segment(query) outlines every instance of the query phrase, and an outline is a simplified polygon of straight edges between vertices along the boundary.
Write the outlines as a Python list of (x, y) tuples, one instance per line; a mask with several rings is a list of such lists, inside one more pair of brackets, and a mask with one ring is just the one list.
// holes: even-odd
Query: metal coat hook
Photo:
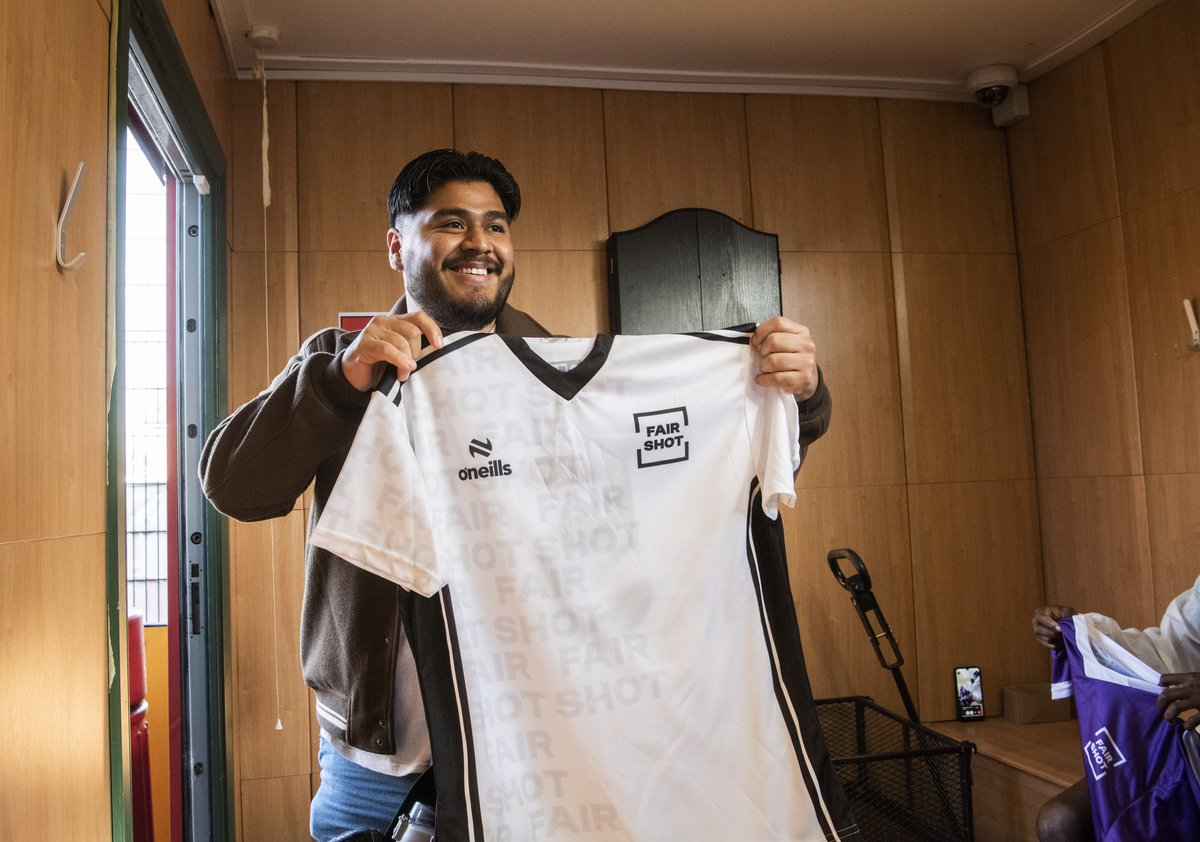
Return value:
[(1191, 332), (1191, 341), (1190, 346), (1193, 351), (1200, 351), (1200, 326), (1198, 326), (1197, 320), (1193, 304), (1190, 299), (1184, 299), (1183, 304)]
[(69, 271), (77, 269), (86, 257), (86, 253), (82, 252), (68, 262), (65, 258), (65, 245), (67, 229), (77, 196), (86, 171), (86, 163), (81, 161), (75, 175), (58, 222), (57, 231), (57, 244), (56, 259), (59, 267), (64, 270)]

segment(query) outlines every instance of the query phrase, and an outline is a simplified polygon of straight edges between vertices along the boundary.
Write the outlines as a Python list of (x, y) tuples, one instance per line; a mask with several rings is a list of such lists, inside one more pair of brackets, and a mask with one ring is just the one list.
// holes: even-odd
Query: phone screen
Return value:
[(979, 667), (968, 666), (955, 668), (956, 698), (956, 707), (958, 720), (975, 720), (984, 718), (984, 707), (981, 671)]

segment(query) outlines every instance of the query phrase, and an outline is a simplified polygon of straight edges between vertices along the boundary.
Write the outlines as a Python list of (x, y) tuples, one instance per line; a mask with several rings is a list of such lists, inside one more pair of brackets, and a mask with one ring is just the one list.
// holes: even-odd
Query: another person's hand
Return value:
[(1060, 605), (1048, 605), (1040, 608), (1034, 613), (1032, 621), (1033, 631), (1035, 637), (1041, 645), (1052, 650), (1060, 649), (1062, 643), (1062, 635), (1058, 622), (1061, 618), (1071, 616), (1077, 613), (1072, 607)]
[[(1178, 722), (1188, 729), (1195, 730), (1200, 726), (1200, 673), (1188, 673), (1162, 674), (1158, 683), (1165, 688), (1156, 701), (1158, 708), (1169, 722)], [(1183, 719), (1190, 711), (1191, 715)]]
[(797, 400), (805, 400), (814, 394), (818, 385), (818, 372), (815, 354), (815, 346), (808, 327), (778, 315), (760, 324), (751, 337), (750, 344), (761, 356), (761, 373), (756, 376), (756, 382), (763, 386), (780, 388), (796, 396)]
[(424, 311), (400, 315), (379, 315), (372, 318), (342, 355), (341, 364), (342, 370), (348, 381), (360, 392), (367, 392), (377, 385), (388, 363), (396, 367), (398, 379), (405, 380), (416, 368), (416, 360), (420, 353), (422, 335), (427, 338), (432, 346), (439, 348), (442, 344), (441, 329)]

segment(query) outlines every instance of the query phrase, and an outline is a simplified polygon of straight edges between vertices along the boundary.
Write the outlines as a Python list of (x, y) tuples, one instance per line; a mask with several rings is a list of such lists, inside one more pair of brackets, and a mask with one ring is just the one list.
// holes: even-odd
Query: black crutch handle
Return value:
[[(874, 608), (874, 599), (871, 589), (871, 579), (864, 563), (855, 551), (847, 548), (831, 550), (828, 554), (828, 563), (836, 579), (841, 586), (849, 591), (853, 597), (865, 596)], [(840, 559), (847, 559), (852, 563), (857, 573), (848, 578), (843, 571), (840, 563)]]
[[(903, 664), (904, 660), (888, 624), (872, 592), (870, 575), (860, 556), (853, 549), (842, 548), (829, 551), (827, 558), (830, 567), (839, 584), (851, 594), (853, 604), (866, 631), (880, 663), (885, 669), (894, 670)], [(847, 577), (840, 563), (843, 559), (850, 561), (856, 571), (854, 575)], [(879, 644), (881, 639), (887, 640), (891, 653), (891, 658), (887, 657)]]

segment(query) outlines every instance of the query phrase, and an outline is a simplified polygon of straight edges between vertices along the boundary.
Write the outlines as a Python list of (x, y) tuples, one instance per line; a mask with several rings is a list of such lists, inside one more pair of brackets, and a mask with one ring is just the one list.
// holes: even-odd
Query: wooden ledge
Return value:
[(977, 747), (977, 753), (1062, 787), (1071, 786), (1084, 775), (1084, 767), (1078, 723), (1075, 719), (1056, 722), (1019, 725), (1001, 717), (971, 723), (954, 721), (926, 723), (928, 727), (954, 739), (974, 742)]

